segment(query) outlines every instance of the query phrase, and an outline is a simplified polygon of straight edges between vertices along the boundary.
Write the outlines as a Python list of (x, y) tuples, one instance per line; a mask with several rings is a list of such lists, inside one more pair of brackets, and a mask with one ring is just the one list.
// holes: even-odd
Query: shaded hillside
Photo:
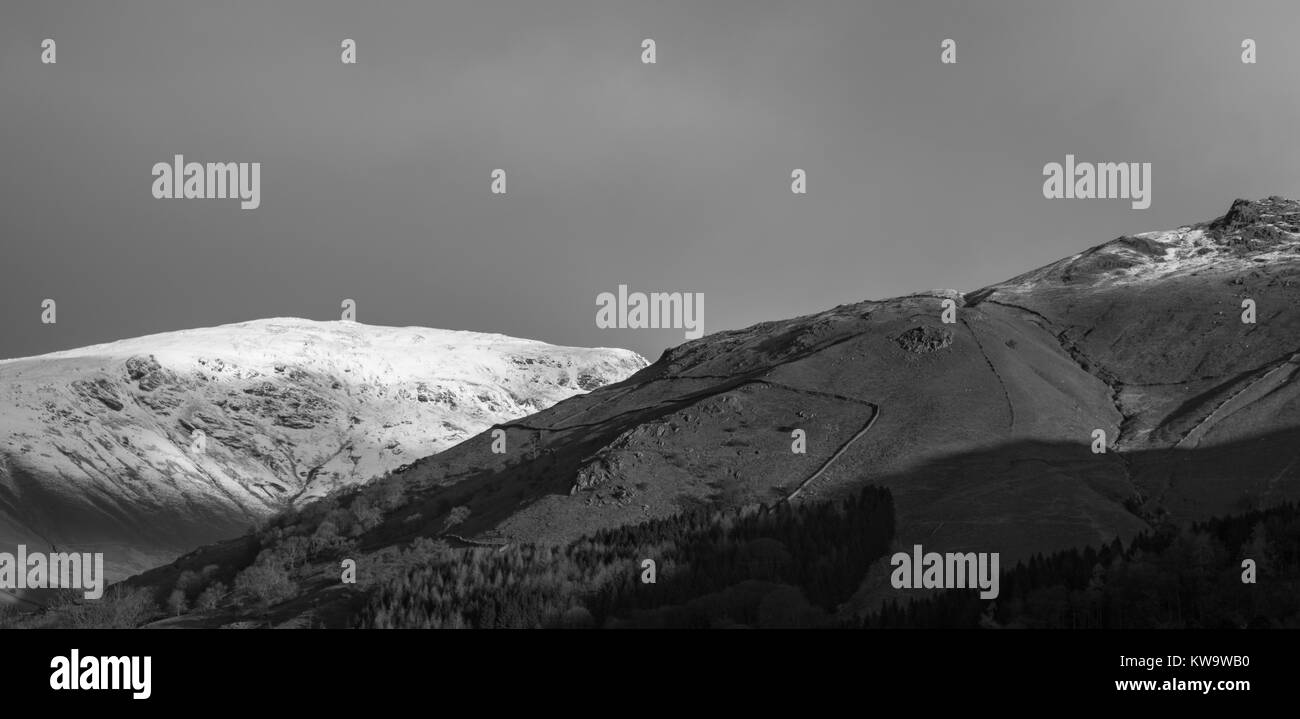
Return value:
[[(721, 551), (728, 531), (724, 498), (673, 516), (598, 531), (561, 542), (508, 542), (494, 531), (466, 537), (469, 519), (430, 526), (414, 508), (449, 507), (447, 518), (463, 517), (476, 491), (489, 492), (493, 474), (422, 492), (417, 502), (399, 493), (400, 484), (375, 483), (277, 517), (254, 535), (197, 550), (169, 565), (132, 578), (125, 589), (140, 589), (148, 602), (161, 607), (178, 588), (184, 590), (190, 607), (211, 585), (221, 586), (220, 600), (206, 609), (164, 622), (168, 626), (224, 626), (229, 624), (350, 626), (359, 611), (379, 623), (377, 609), (387, 600), (392, 620), (411, 587), (441, 587), (442, 604), (424, 605), (422, 619), (408, 613), (400, 626), (454, 625), (453, 608), (472, 612), (458, 620), (465, 625), (480, 622), (467, 587), (476, 582), (497, 601), (536, 578), (544, 578), (545, 590), (539, 589), (534, 613), (511, 611), (528, 626), (579, 603), (604, 625), (609, 618), (654, 624), (664, 617), (628, 614), (628, 610), (690, 604), (690, 599), (664, 599), (652, 588), (637, 586), (641, 558), (670, 559), (673, 552), (647, 552), (664, 528), (681, 528), (673, 542), (685, 542), (694, 558)], [(1073, 443), (1026, 442), (940, 457), (905, 472), (880, 477), (894, 511), (905, 502), (911, 509), (908, 521), (873, 519), (872, 526), (891, 525), (892, 553), (920, 543), (929, 551), (999, 552), (1003, 570), (1051, 550), (1025, 549), (1034, 547), (1073, 548), (1131, 541), (1142, 533), (1175, 533), (1180, 525), (1165, 514), (1152, 518), (1154, 529), (1129, 511), (1136, 500), (1108, 482), (1108, 471), (1122, 473), (1125, 461), (1113, 453), (1097, 456)], [(1300, 430), (1289, 430), (1237, 443), (1187, 450), (1148, 450), (1127, 458), (1135, 465), (1190, 469), (1186, 476), (1221, 482), (1237, 475), (1231, 468), (1278, 461), (1275, 450), (1300, 443)], [(878, 611), (889, 603), (923, 599), (937, 592), (892, 589), (887, 562), (856, 561), (836, 572), (862, 584), (852, 596), (837, 592), (814, 613), (828, 622)], [(847, 532), (776, 534), (804, 571), (817, 565), (819, 551), (836, 567), (862, 532), (849, 524)], [(694, 599), (750, 580), (770, 584), (771, 574), (753, 573), (743, 578), (715, 570), (677, 573)], [(876, 482), (832, 502), (777, 501), (776, 515), (807, 506), (810, 518), (874, 489)], [(607, 605), (588, 604), (588, 593), (610, 582), (623, 587)], [(358, 561), (357, 584), (340, 584), (340, 562), (350, 557)], [(1012, 461), (1035, 464), (1039, 474), (1010, 472)], [(1248, 471), (1265, 477), (1277, 467), (1260, 465)], [(730, 513), (751, 516), (757, 504)], [(774, 586), (749, 586), (761, 596)], [(804, 588), (804, 598), (813, 603), (817, 593)], [(963, 514), (970, 519), (956, 523), (950, 518)], [(403, 522), (391, 521), (394, 516), (416, 517)], [(701, 531), (699, 517), (712, 517)], [(822, 518), (825, 529), (838, 525)]]
[(825, 624), (838, 606), (855, 590), (868, 566), (884, 554), (893, 535), (893, 510), (888, 492), (870, 486), (845, 502), (764, 505), (723, 512), (698, 511), (599, 533), (564, 546), (514, 545), (500, 549), (443, 550), (428, 561), (382, 583), (355, 619), (358, 628), (622, 627), (813, 626)]
[[(352, 537), (295, 534), (301, 525), (271, 526), (252, 537), (208, 548), (116, 588), (104, 602), (71, 601), (36, 616), (0, 618), (0, 626), (306, 627), (418, 628), (495, 627), (1028, 627), (1296, 627), (1300, 616), (1300, 512), (1294, 503), (1183, 526), (1164, 523), (1130, 536), (1003, 564), (998, 598), (982, 600), (977, 591), (895, 591), (891, 599), (866, 608), (849, 596), (868, 574), (890, 575), (889, 554), (905, 547), (894, 541), (891, 492), (869, 485), (852, 497), (832, 502), (785, 502), (727, 510), (696, 510), (669, 518), (598, 532), (566, 543), (455, 547), (448, 541), (428, 537), (370, 552), (361, 549), (368, 535), (345, 525)], [(1261, 448), (1254, 442), (1237, 447), (1192, 450), (1188, 462), (1229, 462)], [(363, 557), (359, 586), (341, 586), (332, 568), (344, 557)], [(329, 521), (353, 515), (366, 498), (357, 491)], [(1242, 583), (1242, 559), (1255, 561), (1255, 583)], [(927, 549), (957, 547), (940, 534), (927, 540)], [(1293, 434), (1267, 439), (1268, 447), (1299, 439)], [(655, 561), (656, 581), (646, 582), (646, 559)], [(959, 503), (967, 493), (958, 489), (949, 494)]]
[[(867, 628), (1201, 628), (1224, 629), (1285, 627), (1300, 628), (1300, 509), (1292, 503), (1278, 508), (1213, 519), (1179, 530), (1171, 528), (1155, 533), (1142, 533), (1126, 544), (1118, 539), (1106, 545), (1036, 556), (1003, 575), (1000, 596), (995, 600), (982, 600), (973, 592), (946, 591), (918, 602), (892, 602), (864, 619), (845, 622), (843, 626)], [(1243, 582), (1243, 560), (1254, 561), (1253, 582)]]

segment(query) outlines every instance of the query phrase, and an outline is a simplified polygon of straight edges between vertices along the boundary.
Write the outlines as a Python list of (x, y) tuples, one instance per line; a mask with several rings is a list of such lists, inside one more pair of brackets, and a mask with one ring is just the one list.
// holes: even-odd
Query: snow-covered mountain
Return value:
[(1241, 199), (1235, 200), (1226, 214), (1212, 221), (1181, 227), (1175, 230), (1156, 231), (1124, 236), (991, 287), (1004, 295), (1030, 293), (1047, 285), (1068, 285), (1076, 292), (1090, 284), (1102, 288), (1130, 285), (1152, 285), (1165, 280), (1193, 277), (1205, 272), (1220, 274), (1250, 272), (1267, 265), (1293, 264), (1300, 255), (1300, 202), (1275, 196), (1256, 201)]
[(630, 350), (561, 347), (494, 334), (279, 318), (147, 336), (35, 357), (0, 361), (0, 548), (16, 545), (105, 552), (105, 563), (114, 577), (156, 564), (203, 543), (235, 535), (273, 511), (324, 494), (341, 485), (364, 482), (414, 460), (441, 451), (496, 424), (547, 408), (555, 402), (628, 377), (648, 363)]

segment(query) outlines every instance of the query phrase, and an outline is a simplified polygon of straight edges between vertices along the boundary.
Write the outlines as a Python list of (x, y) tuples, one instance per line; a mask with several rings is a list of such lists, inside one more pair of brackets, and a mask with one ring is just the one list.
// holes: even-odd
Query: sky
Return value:
[[(472, 0), (439, 2), (223, 0), (17, 2), (0, 8), (0, 357), (26, 356), (151, 333), (281, 316), (338, 320), (342, 299), (355, 299), (358, 322), (495, 332), (565, 345), (627, 347), (651, 359), (683, 340), (683, 329), (602, 329), (596, 324), (597, 296), (626, 284), (632, 292), (703, 292), (706, 333), (934, 288), (977, 289), (1124, 234), (1175, 227), (1220, 216), (1235, 197), (1298, 196), (1300, 13), (1294, 2), (957, 0), (831, 1)], [(151, 167), (177, 154), (198, 162), (261, 162), (261, 207), (243, 211), (236, 200), (155, 200)], [(1045, 199), (1042, 168), (1068, 154), (1086, 162), (1152, 162), (1151, 207), (1140, 211), (1121, 199)], [(497, 167), (507, 172), (507, 193), (491, 194), (491, 174)], [(340, 62), (342, 39), (356, 40), (357, 64)], [(57, 300), (57, 324), (41, 323), (41, 302)], [(807, 194), (790, 192), (795, 167), (807, 172)], [(644, 38), (656, 40), (657, 63), (641, 63)], [(1245, 37), (1256, 41), (1257, 64), (1240, 61)], [(40, 62), (45, 37), (56, 41), (57, 63)], [(956, 41), (956, 64), (940, 62), (945, 38)]]

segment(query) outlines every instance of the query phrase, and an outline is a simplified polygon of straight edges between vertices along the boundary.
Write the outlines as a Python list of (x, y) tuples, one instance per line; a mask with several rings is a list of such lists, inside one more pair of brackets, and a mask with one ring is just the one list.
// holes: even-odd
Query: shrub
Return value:
[(235, 592), (264, 606), (274, 604), (292, 597), (297, 588), (286, 570), (279, 566), (258, 563), (246, 568), (236, 577), (234, 586)]
[(227, 586), (220, 582), (215, 582), (200, 593), (195, 602), (195, 609), (202, 611), (210, 611), (217, 608), (228, 591)]
[(453, 508), (444, 522), (443, 531), (447, 531), (453, 527), (462, 523), (470, 516), (471, 510), (466, 506), (461, 505)]
[(191, 570), (185, 570), (180, 575), (176, 583), (175, 590), (182, 592), (183, 597), (187, 598), (191, 595), (196, 594), (201, 588), (204, 582), (204, 577)]
[(431, 560), (445, 558), (451, 551), (451, 546), (444, 540), (423, 536), (415, 539), (410, 546), (409, 552), (414, 556), (418, 558)]
[(188, 609), (188, 603), (185, 591), (178, 587), (169, 596), (167, 603), (167, 610), (176, 616), (184, 614)]
[(194, 609), (201, 611), (211, 611), (219, 605), (221, 605), (221, 599), (225, 597), (227, 591), (226, 586), (219, 581), (215, 581), (199, 594), (199, 598), (194, 600)]
[(359, 497), (351, 503), (350, 512), (354, 522), (352, 530), (352, 535), (358, 535), (379, 525), (382, 520), (382, 513), (374, 507), (365, 497)]

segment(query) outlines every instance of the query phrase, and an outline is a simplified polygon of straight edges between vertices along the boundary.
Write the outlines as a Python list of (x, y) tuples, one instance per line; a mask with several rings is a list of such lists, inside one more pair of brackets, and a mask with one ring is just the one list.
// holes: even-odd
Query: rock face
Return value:
[(928, 326), (919, 326), (908, 330), (894, 339), (897, 345), (908, 351), (919, 354), (930, 353), (951, 346), (953, 337), (950, 331)]
[(352, 323), (275, 319), (156, 335), (48, 355), (0, 362), (0, 546), (58, 547), (105, 552), (106, 567), (117, 577), (161, 562), (203, 543), (236, 535), (272, 511), (322, 495), (338, 486), (367, 481), (416, 458), (440, 452), (496, 423), (521, 417), (593, 388), (622, 380), (647, 364), (640, 356), (625, 350), (568, 348), (496, 335), (417, 328), (383, 328)]
[[(396, 511), (384, 532), (441, 520), (429, 507), (468, 506), (463, 537), (492, 529), (513, 540), (563, 541), (597, 529), (663, 516), (700, 505), (743, 505), (794, 496), (796, 501), (840, 497), (871, 482), (894, 491), (900, 543), (948, 551), (1001, 551), (1005, 565), (1031, 554), (1125, 538), (1159, 523), (1243, 511), (1300, 497), (1300, 317), (1300, 204), (1287, 200), (1237, 201), (1223, 218), (1174, 230), (1121, 237), (1001, 284), (968, 293), (942, 291), (842, 306), (817, 314), (722, 332), (683, 344), (629, 379), (505, 425), (510, 445), (528, 450), (494, 456), (489, 435), (476, 436), (402, 475), (424, 517)], [(942, 323), (943, 300), (957, 302), (956, 323)], [(1247, 298), (1258, 307), (1254, 325), (1241, 321)], [(1095, 430), (1105, 433), (1106, 453), (1091, 451)], [(807, 452), (791, 451), (802, 434)]]

